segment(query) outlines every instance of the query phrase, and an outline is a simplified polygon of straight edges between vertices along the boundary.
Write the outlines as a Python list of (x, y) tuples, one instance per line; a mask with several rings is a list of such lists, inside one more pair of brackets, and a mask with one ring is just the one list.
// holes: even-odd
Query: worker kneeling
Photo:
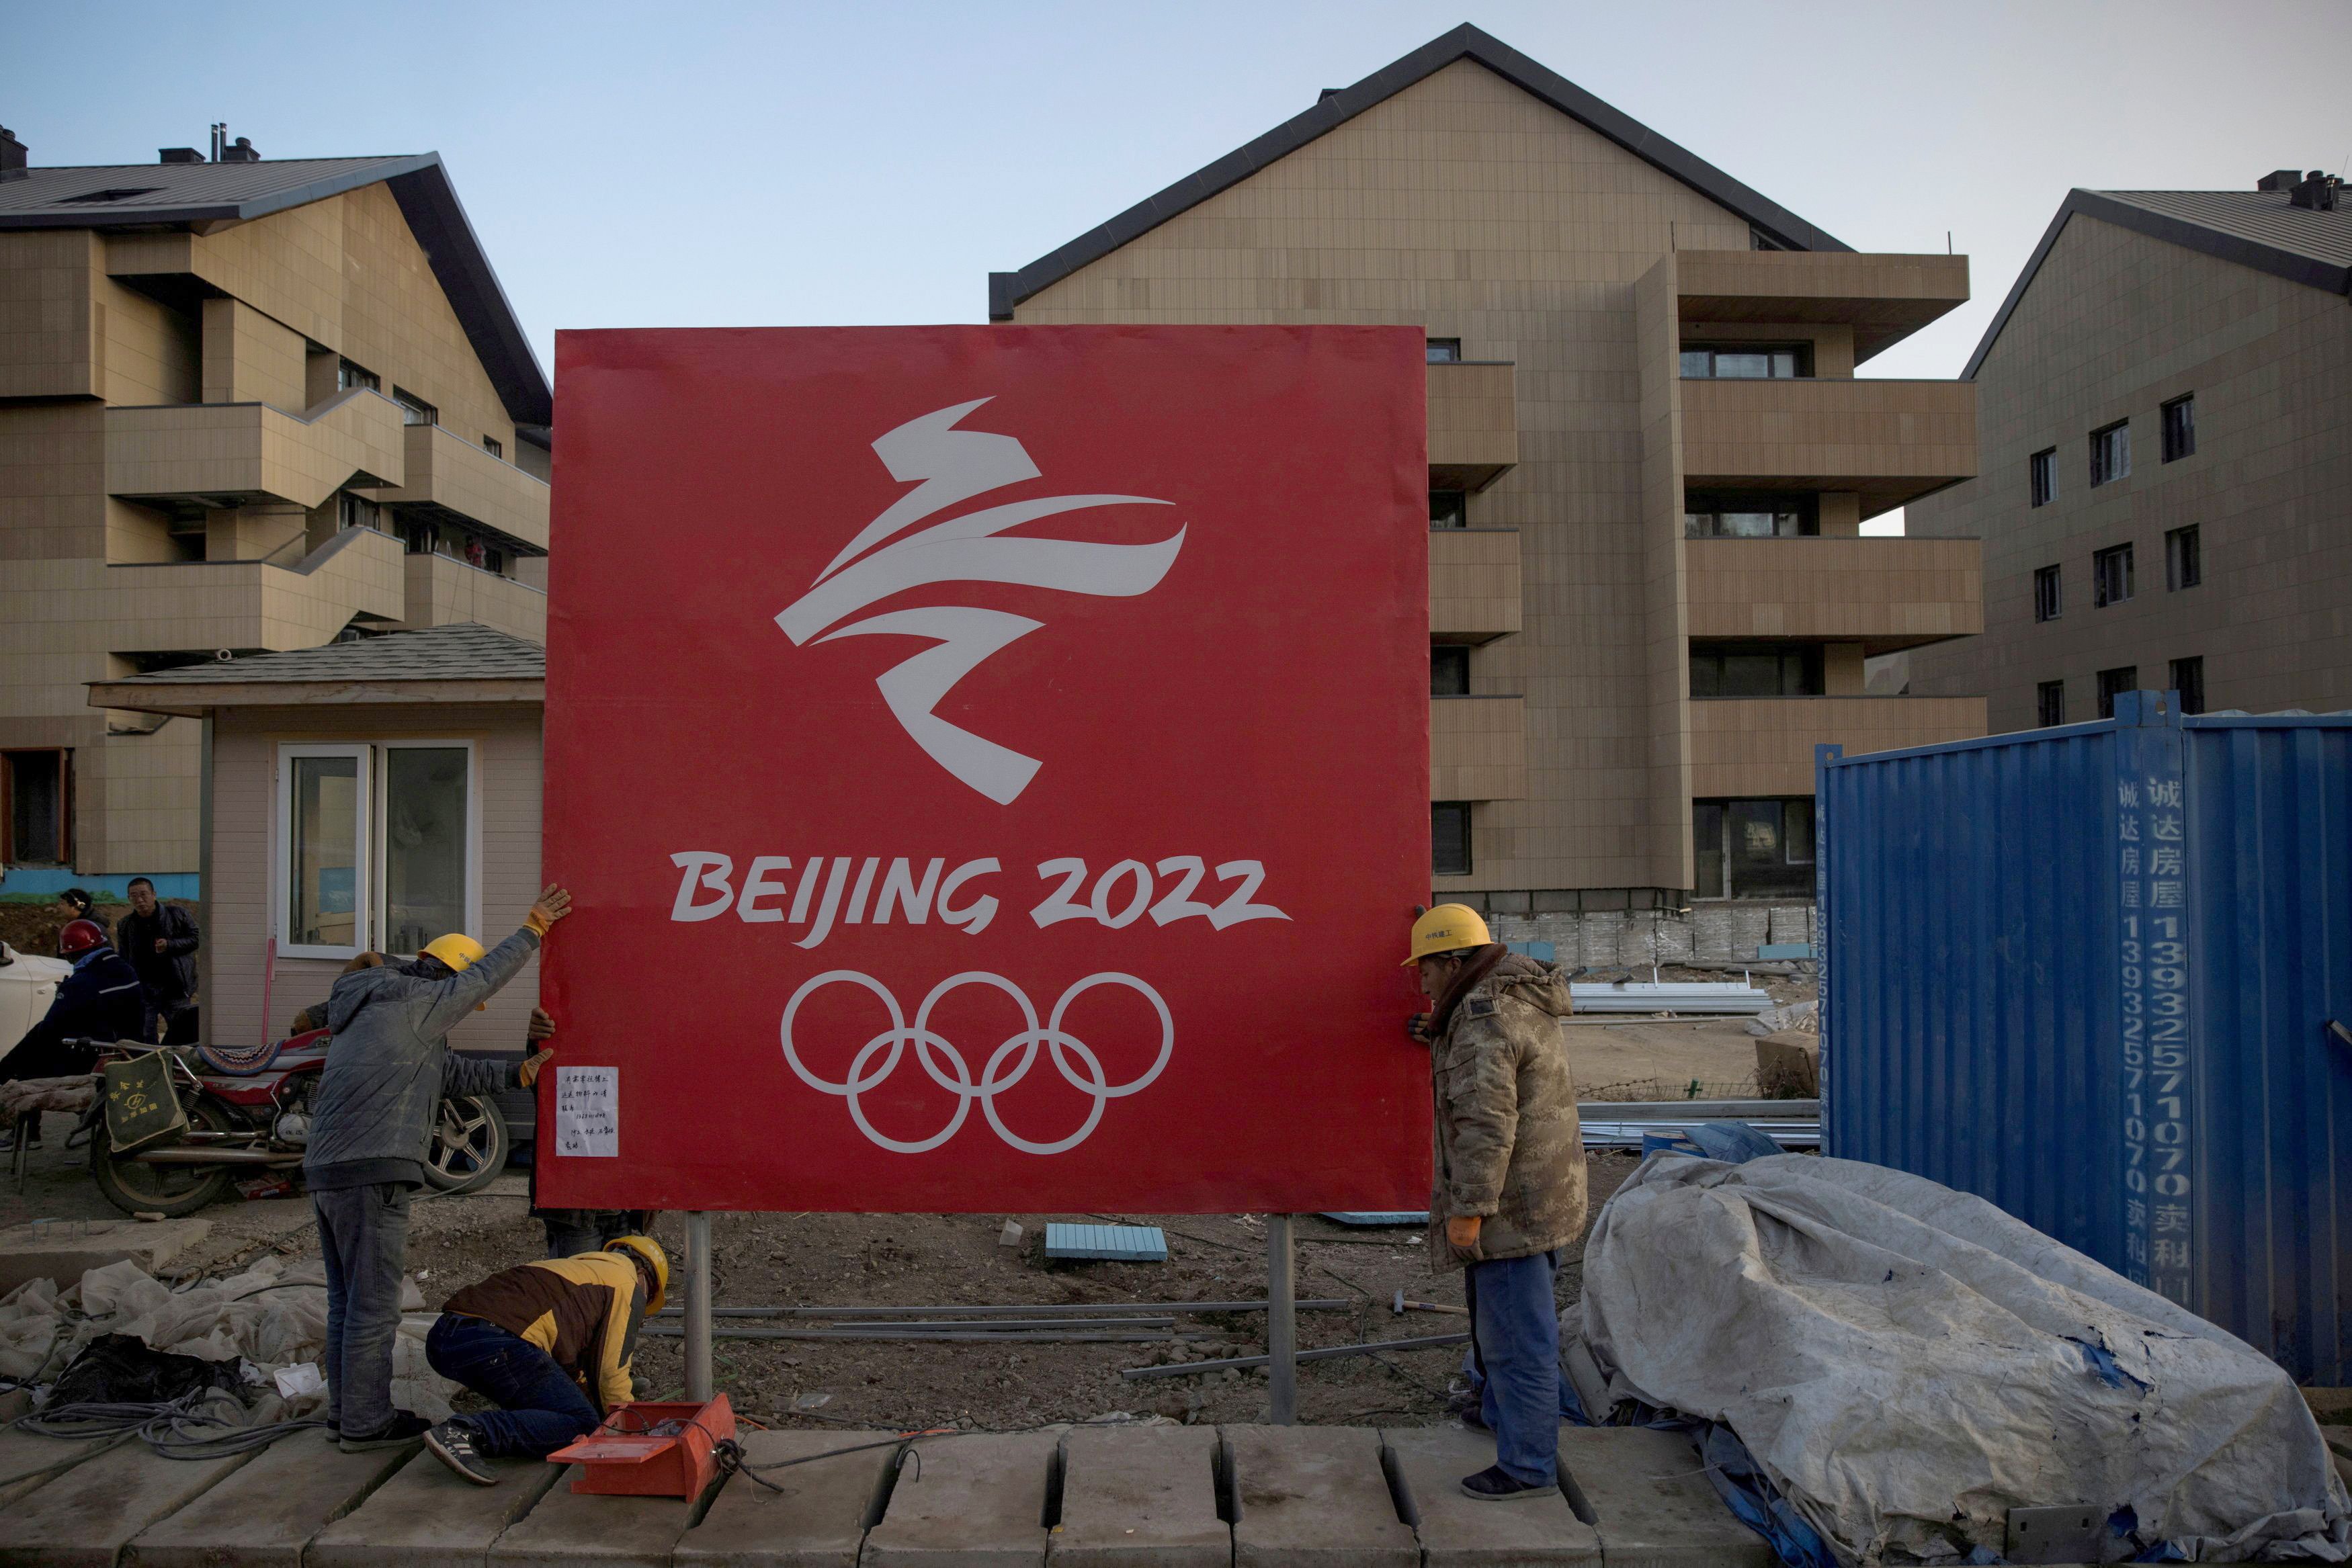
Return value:
[(594, 1429), (614, 1406), (632, 1399), (631, 1360), (644, 1317), (660, 1310), (666, 1292), (667, 1264), (663, 1249), (650, 1237), (620, 1237), (607, 1250), (533, 1262), (506, 1270), (451, 1295), (427, 1338), (430, 1366), (500, 1406), (495, 1411), (450, 1416), (424, 1436), (427, 1448), (455, 1472), (479, 1485), (496, 1484), (488, 1458), (513, 1457), (541, 1459)]

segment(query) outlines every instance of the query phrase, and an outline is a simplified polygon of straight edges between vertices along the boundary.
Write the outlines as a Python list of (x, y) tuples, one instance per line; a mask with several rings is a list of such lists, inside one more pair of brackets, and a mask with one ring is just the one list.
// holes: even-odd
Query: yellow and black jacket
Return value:
[(646, 1304), (638, 1268), (627, 1253), (598, 1252), (533, 1262), (507, 1270), (456, 1292), (443, 1305), (442, 1312), (479, 1318), (502, 1328), (541, 1349), (583, 1385), (602, 1414), (632, 1398), (631, 1360)]

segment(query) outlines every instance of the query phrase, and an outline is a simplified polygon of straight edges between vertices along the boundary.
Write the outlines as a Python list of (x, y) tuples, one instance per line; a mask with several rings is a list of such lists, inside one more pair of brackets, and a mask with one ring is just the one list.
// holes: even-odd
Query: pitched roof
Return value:
[(268, 683), (489, 680), (543, 680), (546, 656), (542, 646), (476, 623), (460, 623), (301, 649), (211, 661), (104, 682), (108, 686), (130, 689)]
[(0, 183), (0, 230), (226, 224), (256, 219), (380, 182), (388, 184), (510, 417), (522, 426), (547, 427), (552, 420), (551, 386), (459, 202), (437, 152), (392, 156), (172, 164), (34, 167), (23, 178)]
[(2352, 206), (2326, 212), (2294, 207), (2287, 191), (2177, 191), (2095, 192), (2077, 188), (2069, 193), (1986, 330), (1960, 378), (1972, 380), (2069, 220), (2080, 214), (2164, 241), (2334, 294), (2352, 294)]
[(1328, 92), (1315, 106), (1019, 270), (990, 274), (990, 318), (1010, 320), (1017, 305), (1183, 212), (1230, 187), (1460, 59), (1474, 61), (1745, 219), (1779, 246), (1799, 250), (1844, 251), (1852, 248), (1473, 25), (1463, 24), (1348, 88)]

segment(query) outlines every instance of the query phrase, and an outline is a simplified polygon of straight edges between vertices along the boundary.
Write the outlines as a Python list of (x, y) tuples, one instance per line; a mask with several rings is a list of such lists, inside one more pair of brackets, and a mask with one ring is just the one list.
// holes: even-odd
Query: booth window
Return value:
[(62, 747), (0, 751), (0, 829), (5, 829), (5, 844), (0, 846), (0, 860), (10, 865), (68, 865), (71, 862), (71, 751)]
[(279, 939), (281, 951), (292, 956), (348, 956), (370, 946), (391, 955), (411, 955), (439, 935), (477, 925), (479, 897), (478, 801), (470, 742), (404, 740), (358, 745), (289, 745), (280, 747), (278, 823)]

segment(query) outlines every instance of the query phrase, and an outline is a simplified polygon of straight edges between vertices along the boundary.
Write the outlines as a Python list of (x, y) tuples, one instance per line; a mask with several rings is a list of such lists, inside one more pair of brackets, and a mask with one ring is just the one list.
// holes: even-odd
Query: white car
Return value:
[(73, 970), (67, 960), (21, 954), (0, 942), (0, 1064), (12, 1052), (26, 1032), (47, 1014), (59, 985)]

